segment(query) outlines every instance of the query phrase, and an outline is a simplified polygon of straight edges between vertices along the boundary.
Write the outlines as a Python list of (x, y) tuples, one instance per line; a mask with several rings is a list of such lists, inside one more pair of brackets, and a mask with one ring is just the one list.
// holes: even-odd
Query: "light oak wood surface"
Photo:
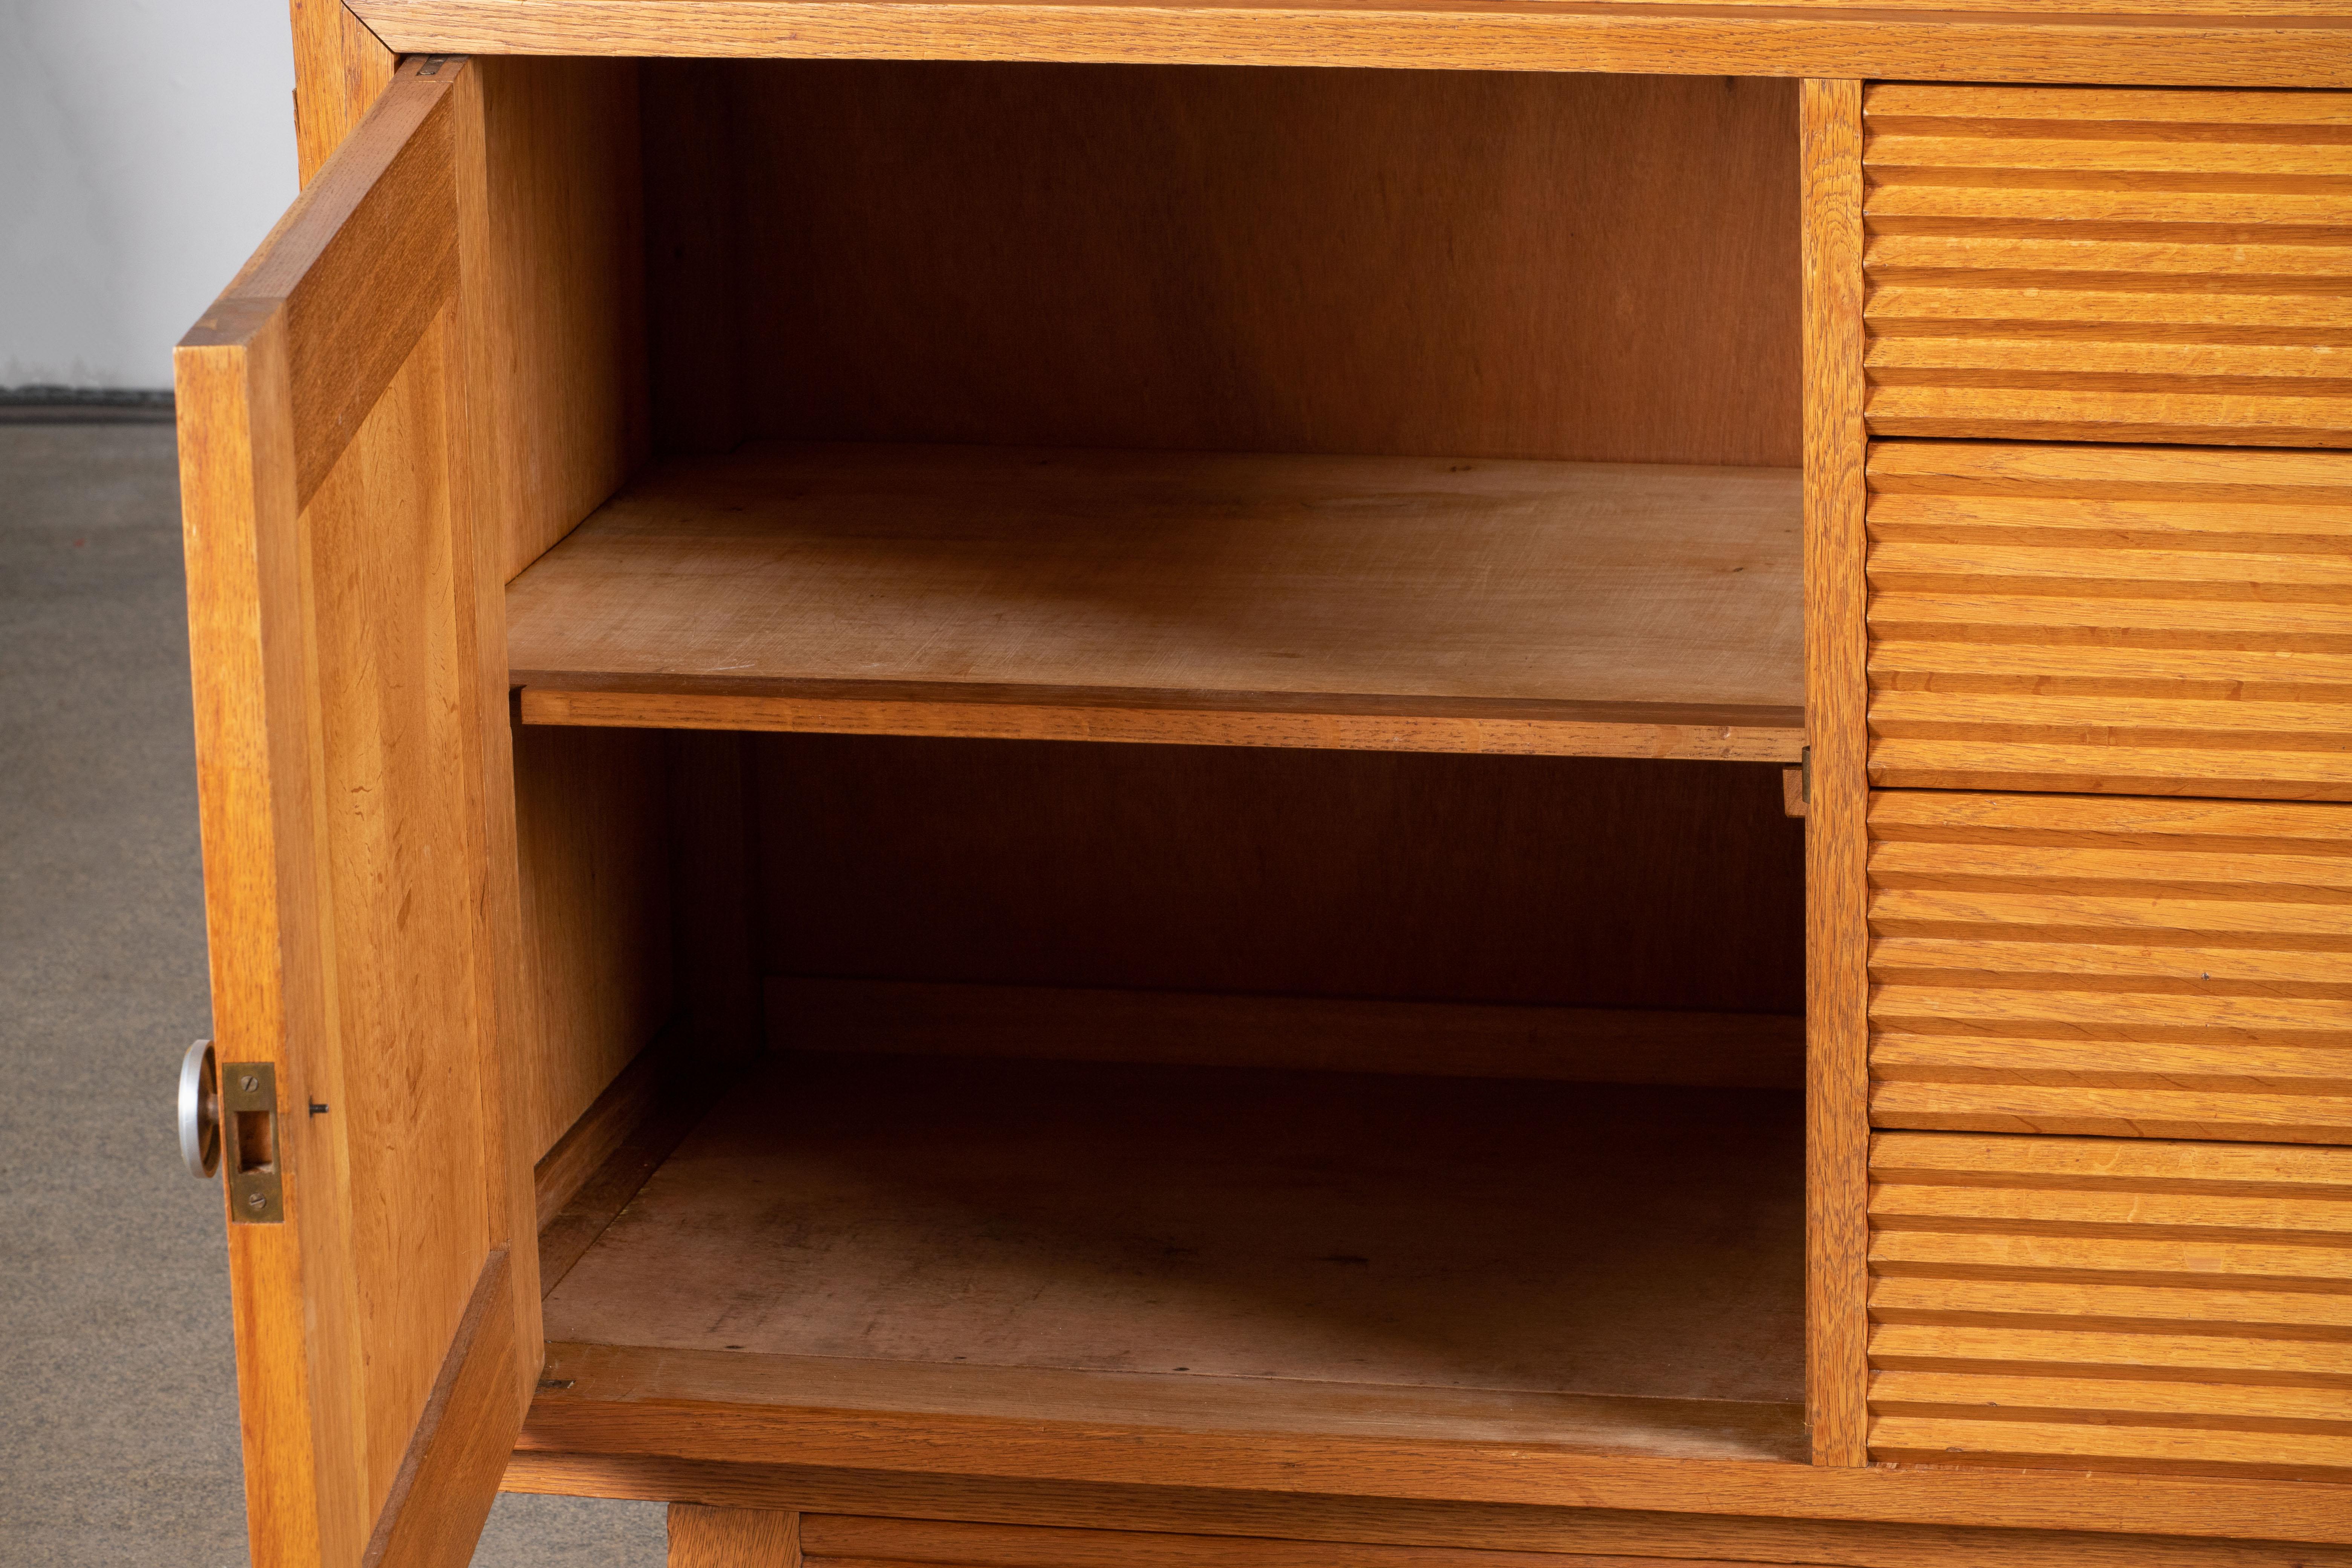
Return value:
[(756, 737), (762, 973), (776, 975), (1130, 991), (1793, 1016), (1804, 1013), (1803, 826), (1784, 816), (1770, 765), (1195, 747), (1137, 747), (803, 735)]
[(2352, 101), (2342, 95), (1958, 87), (1885, 82), (1866, 93), (1870, 428), (1880, 435), (2321, 447), (2352, 446), (2352, 380), (2337, 363), (2351, 326)]
[(800, 1540), (801, 1515), (775, 1510), (712, 1508), (690, 1503), (672, 1503), (667, 1515), (667, 1568), (802, 1568), (804, 1559)]
[[(372, 1534), (398, 1563), (456, 1568), (470, 1551), (425, 1515), (460, 1521), (486, 1511), (539, 1354), (534, 1269), (486, 1270), (529, 1205), (529, 1163), (510, 1128), (509, 1038), (519, 921), (508, 731), (499, 667), (502, 595), (475, 514), (457, 232), (478, 152), (477, 84), (460, 60), (408, 65), (176, 353), (208, 925), (222, 1059), (275, 1063), (285, 1222), (229, 1225), (253, 1554), (260, 1565), (358, 1563)], [(426, 1432), (421, 1425), (453, 1376), (466, 1418)], [(396, 1485), (403, 1473), (433, 1478), (415, 1499)]]
[[(1473, 1549), (1886, 1568), (2330, 1568), (2352, 1560), (2352, 1548), (2274, 1540), (2282, 1527), (2253, 1511), (2259, 1498), (2301, 1511), (2329, 1494), (2308, 1484), (2130, 1476), (2093, 1478), (2049, 1472), (1780, 1467), (1773, 1472), (1804, 1483), (1751, 1498), (1755, 1512), (1704, 1511), (1721, 1505), (1702, 1466), (1664, 1512), (1597, 1505), (1590, 1493), (1570, 1506), (1097, 1483), (1035, 1482), (969, 1476), (527, 1449), (512, 1456), (506, 1483), (509, 1491), (697, 1501), (706, 1506), (866, 1514), (950, 1521)], [(2029, 1527), (2000, 1529), (1954, 1522), (1937, 1495), (1969, 1515), (1997, 1509), (2002, 1496)], [(1871, 1505), (1914, 1522), (1874, 1521)], [(2224, 1519), (2237, 1521), (2240, 1540), (2212, 1528)], [(2168, 1533), (2186, 1519), (2198, 1536)]]
[(1801, 437), (1795, 84), (1775, 79), (1576, 74), (852, 61), (709, 61), (685, 68), (695, 90), (658, 115), (656, 260), (692, 299), (667, 304), (656, 346), (690, 382), (664, 381), (662, 401), (714, 433), (788, 439), (1797, 467)]
[[(511, 586), (508, 655), (526, 721), (1115, 739), (1793, 760), (1801, 722), (1797, 489), (1787, 472), (1492, 461), (788, 445), (668, 464), (628, 489)], [(1096, 717), (1137, 710), (1156, 721), (1139, 733)], [(1033, 721), (1038, 712), (1076, 714), (1077, 730)]]
[(495, 521), (501, 578), (511, 578), (583, 519), (642, 464), (649, 449), (650, 415), (646, 405), (645, 257), (637, 68), (625, 59), (485, 59), (474, 63), (482, 96), (483, 179), (476, 194), (480, 214), (465, 230), (477, 442), (484, 516)]
[(1877, 1126), (2352, 1144), (2352, 806), (1880, 791), (1871, 809), (1871, 1116)]
[(668, 1020), (677, 989), (673, 976), (666, 760), (663, 736), (640, 731), (527, 727), (514, 729), (515, 795), (522, 915), (534, 1007), (532, 1026), (514, 1043), (526, 1148), (535, 1161), (546, 1156)]
[(1882, 440), (1870, 448), (1870, 776), (1880, 785), (2343, 800), (2352, 798), (2352, 454)]
[(2049, 6), (2032, 11), (1864, 6), (1856, 0), (1792, 5), (1594, 4), (1255, 5), (1168, 7), (1127, 4), (900, 4), (815, 0), (356, 0), (353, 10), (394, 48), (510, 53), (952, 58), (1583, 71), (2335, 87), (2352, 85), (2341, 39), (2347, 19), (2340, 5), (2315, 13), (2138, 4), (2125, 12)]
[[(877, 1563), (936, 1564), (943, 1568), (1701, 1568), (1696, 1559), (1580, 1554), (1570, 1557), (1537, 1553), (1211, 1536), (1186, 1536), (1134, 1531), (1023, 1528), (1004, 1525), (808, 1514), (798, 1516), (803, 1562), (829, 1568), (856, 1568)], [(1718, 1568), (1758, 1568), (1755, 1563), (1713, 1559)]]
[(778, 1049), (1105, 1061), (1736, 1088), (1801, 1089), (1804, 1079), (1803, 1025), (1798, 1017), (1770, 1015), (1572, 1008), (834, 979), (776, 975), (767, 982), (768, 1039)]
[(294, 115), (299, 171), (305, 186), (360, 122), (393, 79), (398, 57), (340, 0), (289, 0), (295, 76)]
[(1804, 616), (1809, 793), (1805, 810), (1808, 1079), (1809, 1418), (1816, 1463), (1850, 1466), (1864, 1463), (1864, 1302), (1865, 1278), (1867, 980), (1862, 966), (1865, 853), (1864, 493), (1861, 83), (1813, 79), (1803, 84), (1805, 333)]
[(445, 1568), (469, 1562), (495, 1497), (482, 1481), (501, 1473), (519, 1382), (535, 1377), (536, 1369), (518, 1342), (509, 1249), (501, 1245), (484, 1263), (361, 1560), (362, 1568)]
[(2258, 1476), (2339, 1483), (2352, 1477), (2352, 1349), (2347, 1342), (2347, 1308), (2352, 1308), (2352, 1149), (1888, 1131), (1873, 1139), (1872, 1454), (1882, 1460)]
[[(1778, 1453), (1794, 1436), (1801, 1360), (1798, 1114), (1793, 1093), (1100, 1064), (797, 1053), (740, 1088), (654, 1176), (548, 1299), (550, 1331), (566, 1342), (807, 1363), (846, 1399), (863, 1385), (906, 1421), (1001, 1369), (1005, 1388), (1073, 1389), (1108, 1418), (1129, 1402), (1213, 1417), (1227, 1405), (1255, 1427), (1313, 1419), (1320, 1385), (1351, 1389), (1357, 1421), (1405, 1436), (1419, 1419), (1465, 1436), (1489, 1423), (1532, 1441), (1549, 1420), (1626, 1429), (1616, 1441)], [(1740, 1438), (1674, 1435), (1694, 1400)], [(1616, 1396), (1587, 1418), (1587, 1396)]]

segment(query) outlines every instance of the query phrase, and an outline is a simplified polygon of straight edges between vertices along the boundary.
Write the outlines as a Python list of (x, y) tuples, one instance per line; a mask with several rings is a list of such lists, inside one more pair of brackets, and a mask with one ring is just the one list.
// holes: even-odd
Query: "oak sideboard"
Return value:
[(2352, 6), (2340, 0), (2158, 0), (1959, 9), (1943, 0), (293, 0), (303, 194), (175, 356), (215, 1038), (184, 1066), (182, 1138), (227, 1205), (250, 1537), (256, 1568), (462, 1568), (499, 1489), (667, 1501), (673, 1568), (2352, 1568)]

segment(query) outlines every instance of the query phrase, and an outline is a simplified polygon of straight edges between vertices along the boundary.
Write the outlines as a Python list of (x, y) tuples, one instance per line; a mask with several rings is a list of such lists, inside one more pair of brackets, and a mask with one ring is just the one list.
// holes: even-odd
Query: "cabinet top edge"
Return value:
[(1810, 77), (2117, 85), (2352, 88), (2352, 0), (2139, 0), (2137, 7), (1944, 7), (1930, 0), (1727, 0), (1713, 4), (1663, 4), (1654, 0), (1221, 0), (1206, 5), (1140, 0), (350, 0), (349, 9), (394, 51), (422, 53), (1193, 64)]

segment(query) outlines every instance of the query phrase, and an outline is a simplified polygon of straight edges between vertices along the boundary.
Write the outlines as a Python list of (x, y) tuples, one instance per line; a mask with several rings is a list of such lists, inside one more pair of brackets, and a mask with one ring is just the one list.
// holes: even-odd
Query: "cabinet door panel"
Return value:
[(2352, 319), (2352, 93), (1880, 84), (1865, 94), (1868, 426), (1874, 434), (2304, 447), (2352, 447), (2352, 374), (2342, 363)]
[(1880, 1127), (2352, 1144), (2352, 806), (1885, 791), (1871, 797), (1869, 862), (1871, 1121)]
[(2352, 801), (2352, 454), (1881, 440), (1870, 447), (1867, 482), (1870, 777), (1878, 785)]
[(2257, 1476), (2305, 1480), (2352, 1480), (2352, 1149), (1889, 1131), (1872, 1139), (1871, 1451), (1874, 1460)]
[(277, 1103), (267, 1160), (282, 1184), (281, 1219), (257, 1219), (231, 1204), (229, 1233), (253, 1557), (257, 1564), (464, 1564), (498, 1482), (538, 1363), (534, 1254), (509, 1252), (516, 1215), (529, 1215), (529, 1165), (507, 1129), (500, 1007), (513, 1005), (514, 853), (499, 577), (474, 529), (457, 226), (479, 114), (463, 60), (411, 61), (175, 355), (209, 937), (219, 1059), (273, 1068)]

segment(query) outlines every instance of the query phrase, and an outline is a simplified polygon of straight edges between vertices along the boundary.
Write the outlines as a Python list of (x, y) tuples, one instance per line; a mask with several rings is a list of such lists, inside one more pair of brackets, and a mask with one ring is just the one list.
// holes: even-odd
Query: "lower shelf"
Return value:
[(724, 1099), (558, 1281), (545, 1301), (550, 1370), (525, 1445), (569, 1450), (612, 1447), (814, 1464), (872, 1462), (877, 1445), (898, 1445), (938, 1468), (1017, 1447), (1053, 1474), (1094, 1476), (1109, 1440), (1233, 1432), (1261, 1455), (1318, 1440), (1780, 1462), (1802, 1459), (1802, 1124), (1798, 1096), (1774, 1091), (810, 1052), (778, 1059)]

